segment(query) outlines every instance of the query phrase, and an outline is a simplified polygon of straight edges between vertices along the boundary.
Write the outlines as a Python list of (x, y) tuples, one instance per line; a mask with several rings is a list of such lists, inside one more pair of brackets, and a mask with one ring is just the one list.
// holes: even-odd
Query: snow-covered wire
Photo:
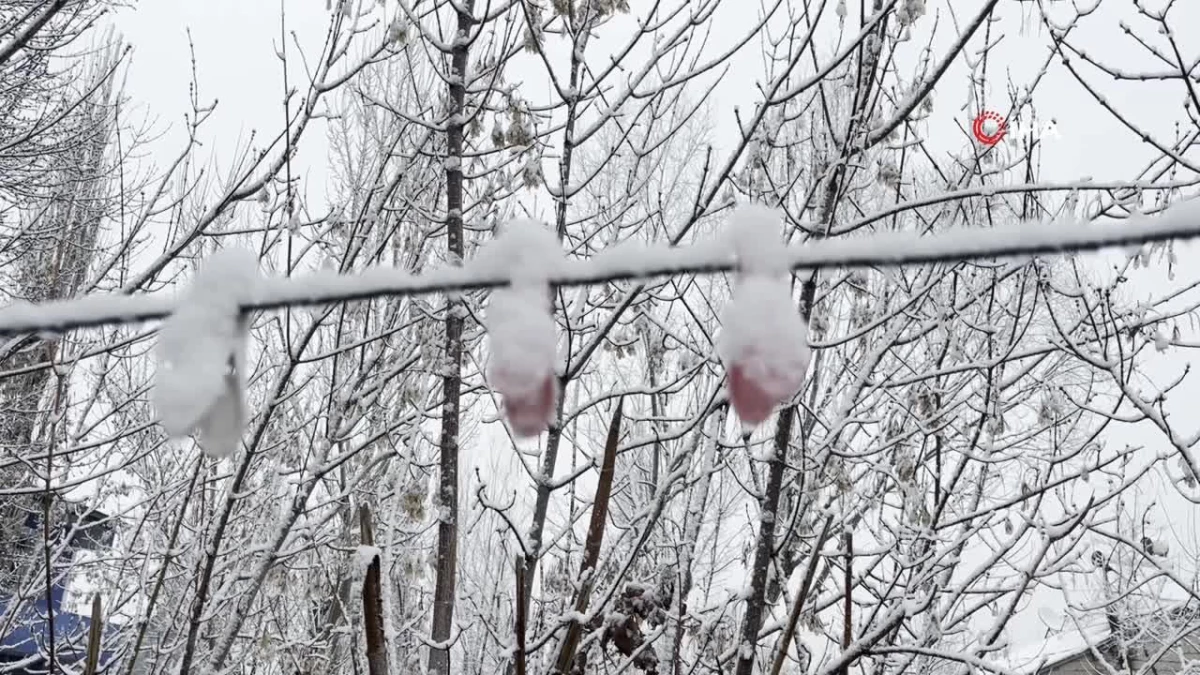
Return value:
[[(1155, 215), (1135, 215), (1119, 223), (1031, 223), (985, 229), (960, 229), (927, 236), (909, 232), (877, 233), (865, 238), (826, 240), (787, 248), (784, 258), (792, 271), (831, 268), (891, 267), (911, 264), (1082, 251), (1200, 237), (1200, 201), (1187, 201)], [(242, 304), (242, 311), (263, 310), (361, 300), (390, 295), (409, 295), (508, 286), (511, 274), (493, 265), (474, 265), (469, 261), (461, 267), (451, 266), (416, 275), (392, 268), (373, 268), (349, 274), (319, 272), (297, 277), (262, 279)], [(557, 287), (678, 274), (727, 272), (736, 269), (736, 256), (724, 239), (715, 239), (681, 247), (614, 247), (586, 260), (564, 260), (549, 272), (549, 283)], [(176, 299), (154, 295), (105, 294), (38, 304), (19, 303), (0, 309), (0, 336), (9, 337), (30, 333), (58, 333), (69, 329), (159, 319), (174, 312)]]

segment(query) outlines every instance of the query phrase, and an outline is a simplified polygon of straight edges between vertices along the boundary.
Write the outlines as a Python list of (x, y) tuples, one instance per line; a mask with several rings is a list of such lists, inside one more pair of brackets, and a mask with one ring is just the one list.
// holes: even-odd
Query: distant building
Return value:
[[(44, 534), (41, 513), (34, 510), (27, 513), (14, 532), (8, 532), (0, 556), (0, 669), (19, 675), (31, 675), (48, 672), (51, 625), (53, 627), (56, 662), (62, 665), (80, 664), (85, 655), (91, 618), (62, 608), (70, 576), (68, 572), (78, 551), (99, 549), (111, 545), (114, 532), (113, 520), (107, 514), (69, 504), (63, 512), (54, 514), (59, 523), (50, 534), (56, 546), (68, 538), (64, 553), (53, 562), (52, 583), (48, 597), (43, 583), (30, 593), (29, 572), (39, 567), (39, 556), (43, 555)], [(102, 640), (100, 671), (104, 671), (113, 659), (111, 646)], [(27, 591), (23, 598), (17, 585), (23, 582)]]
[(1048, 640), (1044, 655), (1021, 664), (1013, 663), (1014, 669), (1029, 675), (1107, 675), (1144, 672), (1150, 675), (1200, 675), (1200, 614), (1194, 606), (1176, 606), (1133, 616), (1104, 615), (1073, 631), (1067, 631)]

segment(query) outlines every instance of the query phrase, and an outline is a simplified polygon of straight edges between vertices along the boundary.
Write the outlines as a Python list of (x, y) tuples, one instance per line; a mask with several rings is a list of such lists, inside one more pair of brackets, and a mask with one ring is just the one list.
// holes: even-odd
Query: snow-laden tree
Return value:
[[(0, 290), (6, 301), (40, 302), (69, 297), (87, 290), (89, 277), (99, 261), (97, 240), (121, 192), (116, 179), (118, 159), (111, 148), (117, 124), (118, 95), (113, 76), (119, 62), (120, 45), (108, 40), (97, 41), (93, 53), (77, 58), (51, 58), (74, 39), (97, 8), (90, 3), (68, 3), (68, 11), (6, 2), (0, 9), (6, 21), (0, 63), (5, 78), (4, 113), (0, 115), (0, 160), (5, 178), (0, 180)], [(63, 547), (89, 507), (70, 504), (50, 490), (52, 475), (69, 467), (75, 458), (57, 454), (72, 438), (65, 394), (73, 372), (63, 361), (73, 351), (53, 341), (18, 339), (0, 344), (6, 378), (0, 380), (0, 494), (0, 544), (6, 553), (0, 571), (0, 595), (6, 599), (0, 612), (0, 632), (6, 634), (19, 623), (30, 602), (63, 574), (63, 563), (69, 557)], [(37, 10), (41, 29), (27, 35), (30, 24), (19, 20), (23, 13)], [(47, 649), (62, 647), (49, 641)]]
[[(3, 496), (59, 494), (81, 487), (125, 523), (111, 554), (91, 563), (119, 625), (114, 637), (146, 672), (257, 670), (272, 672), (603, 673), (952, 672), (992, 668), (1031, 595), (1060, 583), (1120, 501), (1168, 459), (1132, 462), (1137, 450), (1105, 442), (1109, 429), (1146, 418), (1176, 447), (1171, 471), (1191, 471), (1190, 444), (1136, 377), (1151, 352), (1189, 342), (1172, 334), (1195, 313), (1191, 278), (1146, 301), (1130, 296), (1126, 274), (1098, 275), (1086, 256), (1065, 255), (794, 273), (774, 286), (752, 274), (685, 274), (548, 289), (529, 281), (527, 303), (480, 289), (257, 311), (244, 317), (245, 354), (227, 375), (246, 379), (246, 423), (228, 457), (210, 457), (188, 439), (167, 439), (154, 406), (153, 325), (69, 331), (55, 357), (5, 358), (0, 384), (42, 371), (32, 420), (73, 464), (47, 474), (39, 439), (15, 441)], [(289, 277), (329, 268), (351, 276), (383, 264), (418, 274), (491, 256), (490, 268), (533, 277), (545, 261), (498, 240), (513, 219), (540, 219), (566, 259), (621, 259), (620, 247), (649, 243), (695, 244), (742, 227), (735, 206), (776, 209), (775, 236), (792, 245), (894, 232), (937, 234), (968, 227), (1011, 228), (1023, 219), (1108, 218), (1135, 209), (1151, 214), (1189, 195), (1195, 120), (1162, 147), (1146, 169), (1118, 182), (1041, 183), (1037, 161), (1051, 149), (1019, 137), (997, 146), (936, 138), (943, 99), (958, 85), (970, 89), (969, 118), (989, 106), (1029, 115), (1046, 65), (1010, 102), (991, 80), (1011, 18), (998, 2), (732, 2), (342, 2), (330, 4), (328, 41), (312, 52), (280, 48), (286, 128), (210, 178), (198, 153), (207, 109), (196, 88), (187, 146), (134, 197), (104, 209), (89, 262), (57, 296), (99, 289), (158, 292), (197, 281), (220, 248), (253, 250), (264, 273)], [(538, 324), (551, 311), (560, 353), (549, 383), (557, 393), (544, 436), (525, 440), (498, 360), (526, 343), (512, 322)], [(749, 409), (728, 398), (738, 350), (745, 342), (810, 359), (801, 388), (758, 428), (740, 424)], [(1087, 60), (1070, 39), (1089, 14), (1045, 19), (1046, 62)], [(301, 187), (308, 162), (333, 167), (327, 207)], [(1173, 264), (1172, 247), (1133, 251), (1126, 266)], [(42, 258), (24, 257), (31, 285), (51, 283)], [(328, 149), (301, 146), (323, 119)], [(63, 394), (59, 407), (45, 405), (51, 379)], [(12, 245), (35, 245), (25, 230)]]
[[(225, 239), (247, 236), (235, 219), (260, 221), (247, 229), (260, 236), (266, 266), (285, 260), (281, 235), (313, 219), (292, 188), (291, 163), (322, 102), (392, 43), (379, 36), (359, 54), (360, 31), (341, 13), (333, 18), (322, 58), (298, 97), (294, 91), (285, 105), (287, 126), (261, 147), (245, 147), (215, 178), (201, 150), (212, 104), (201, 100), (202, 86), (193, 80), (186, 134), (174, 160), (158, 168), (143, 161), (147, 132), (123, 113), (129, 101), (118, 94), (122, 47), (105, 32), (97, 14), (114, 4), (52, 1), (5, 4), (0, 59), (6, 70), (3, 154), (6, 170), (3, 197), (3, 289), (7, 302), (38, 302), (97, 292), (135, 293), (169, 288)], [(25, 606), (35, 606), (54, 576), (86, 572), (103, 598), (110, 647), (122, 658), (121, 670), (191, 667), (203, 625), (205, 656), (212, 645), (206, 614), (225, 531), (233, 530), (240, 539), (256, 531), (250, 515), (274, 524), (278, 511), (229, 514), (225, 475), (215, 464), (176, 449), (157, 425), (149, 394), (154, 361), (146, 358), (154, 331), (140, 325), (105, 330), (18, 335), (0, 345), (0, 386), (4, 431), (1, 488), (6, 536), (15, 554), (23, 551), (31, 509), (51, 534), (9, 580), (20, 602), (5, 602), (0, 627), (7, 636)], [(77, 510), (57, 507), (82, 500), (86, 507), (103, 509), (121, 522), (115, 549), (90, 558), (74, 572), (60, 570), (62, 531), (74, 527)], [(59, 634), (59, 646), (87, 637)], [(277, 444), (281, 433), (273, 428), (264, 437)], [(254, 350), (251, 363), (261, 363), (262, 350)], [(192, 571), (180, 577), (180, 564)], [(327, 604), (323, 594), (311, 602)], [(273, 485), (284, 496), (278, 477)]]

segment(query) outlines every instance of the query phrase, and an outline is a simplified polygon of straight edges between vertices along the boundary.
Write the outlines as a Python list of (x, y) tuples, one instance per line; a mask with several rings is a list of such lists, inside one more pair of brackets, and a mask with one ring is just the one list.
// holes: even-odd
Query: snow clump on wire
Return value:
[(511, 286), (494, 290), (490, 297), (484, 323), (489, 336), (490, 352), (487, 374), (488, 383), (502, 397), (504, 413), (513, 432), (519, 437), (533, 437), (544, 431), (552, 420), (557, 406), (559, 386), (556, 370), (558, 351), (556, 327), (550, 312), (549, 280), (562, 258), (562, 250), (555, 236), (539, 221), (519, 219), (509, 222), (497, 239), (482, 252), (473, 265), (482, 271), (507, 274), (511, 280)]
[(247, 326), (240, 314), (241, 303), (253, 289), (258, 277), (258, 258), (242, 248), (217, 251), (198, 272), (190, 288), (181, 298), (177, 308), (160, 326), (156, 353), (158, 362), (153, 402), (163, 428), (171, 438), (180, 438), (196, 432), (203, 453), (221, 459), (234, 453), (242, 435), (247, 417), (245, 398), (246, 348)]
[(777, 406), (794, 396), (803, 385), (811, 356), (806, 336), (807, 328), (796, 307), (786, 275), (788, 271), (786, 252), (778, 233), (783, 214), (776, 210), (757, 205), (740, 207), (731, 217), (732, 236), (740, 270), (740, 278), (732, 300), (722, 313), (717, 350), (727, 372), (730, 403), (742, 421), (755, 426), (766, 420)]

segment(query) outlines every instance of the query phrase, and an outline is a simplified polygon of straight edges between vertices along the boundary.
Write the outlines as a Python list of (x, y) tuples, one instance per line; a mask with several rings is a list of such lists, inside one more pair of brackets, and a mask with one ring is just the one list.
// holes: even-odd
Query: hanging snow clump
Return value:
[(504, 413), (514, 434), (519, 437), (533, 437), (545, 430), (553, 418), (558, 400), (559, 388), (556, 366), (558, 360), (556, 327), (550, 312), (549, 279), (562, 259), (562, 249), (556, 238), (543, 223), (528, 219), (517, 219), (508, 223), (494, 241), (483, 250), (472, 266), (482, 271), (509, 274), (512, 286), (492, 290), (484, 322), (489, 336), (490, 354), (487, 375), (488, 383), (502, 397)]
[(245, 388), (247, 323), (240, 313), (240, 306), (253, 290), (258, 274), (258, 260), (254, 254), (242, 248), (217, 251), (199, 271), (189, 290), (182, 296), (176, 310), (164, 321), (159, 330), (154, 405), (165, 431), (173, 438), (181, 438), (197, 432), (199, 445), (205, 454), (218, 458), (229, 457), (236, 449), (246, 422)]
[(731, 405), (744, 423), (756, 426), (766, 420), (777, 406), (792, 397), (803, 385), (811, 355), (806, 336), (807, 329), (796, 308), (786, 276), (788, 271), (785, 249), (779, 237), (780, 212), (760, 205), (741, 206), (731, 216), (733, 243), (740, 270), (740, 278), (732, 300), (722, 314), (722, 327), (716, 348), (728, 375), (728, 389)]

